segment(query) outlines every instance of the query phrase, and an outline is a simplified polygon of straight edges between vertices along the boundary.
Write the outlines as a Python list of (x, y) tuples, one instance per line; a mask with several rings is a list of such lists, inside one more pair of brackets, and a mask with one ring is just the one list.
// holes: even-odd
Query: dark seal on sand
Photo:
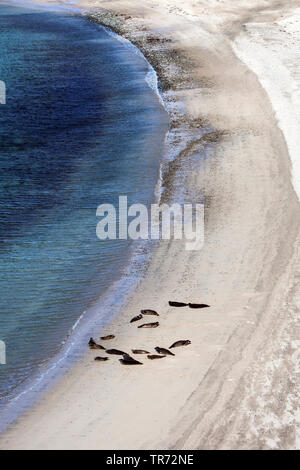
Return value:
[(106, 350), (107, 355), (108, 354), (115, 355), (121, 355), (123, 356), (124, 354), (128, 354), (126, 353), (123, 351), (122, 351), (115, 349), (108, 349), (110, 350)]
[(169, 349), (159, 347), (155, 347), (155, 351), (156, 350), (158, 354), (167, 355), (175, 356), (175, 354), (168, 350)]
[(110, 340), (115, 338), (115, 336), (113, 335), (106, 335), (108, 336), (104, 336), (99, 339), (103, 340)]
[(151, 360), (159, 359), (167, 357), (164, 355), (148, 355), (147, 358)]
[(191, 342), (190, 340), (180, 340), (178, 341), (177, 341), (171, 345), (169, 349), (182, 346), (186, 346), (192, 343)]
[(131, 319), (130, 322), (131, 323), (132, 323), (140, 320), (144, 317), (140, 314), (136, 316)]
[(189, 305), (186, 303), (181, 302), (169, 301), (169, 305), (172, 307), (185, 307)]
[(151, 323), (143, 324), (137, 327), (140, 328), (157, 328), (159, 326), (159, 322), (153, 322), (155, 323)]
[(95, 342), (93, 338), (90, 338), (89, 343), (90, 350), (91, 349), (93, 350), (98, 349), (105, 350), (105, 348), (103, 346), (99, 345)]
[(107, 361), (110, 359), (107, 357), (102, 357), (98, 356), (97, 358), (96, 356), (94, 360), (97, 361)]
[(199, 304), (189, 303), (188, 306), (193, 309), (198, 309), (211, 307), (209, 305), (205, 304)]
[(149, 309), (144, 309), (146, 310), (141, 310), (141, 313), (144, 315), (150, 315), (159, 316), (159, 315), (156, 311)]
[(133, 349), (132, 352), (134, 354), (149, 354), (149, 352), (145, 350)]
[(126, 365), (143, 365), (142, 363), (136, 360), (126, 353), (123, 355), (123, 359), (121, 359), (119, 360), (121, 364)]

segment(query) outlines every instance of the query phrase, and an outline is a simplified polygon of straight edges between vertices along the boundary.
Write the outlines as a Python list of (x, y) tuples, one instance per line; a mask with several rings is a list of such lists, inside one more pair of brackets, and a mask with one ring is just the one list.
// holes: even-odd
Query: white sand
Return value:
[(287, 144), (293, 167), (293, 182), (295, 190), (300, 199), (300, 160), (299, 156), (300, 142), (300, 70), (299, 66), (300, 60), (300, 7), (290, 15), (288, 14), (276, 21), (247, 24), (245, 32), (241, 33), (235, 41), (234, 49), (239, 58), (249, 66), (257, 75), (262, 85), (267, 92), (275, 112), (278, 123), (284, 135)]
[[(299, 228), (299, 202), (294, 189), (298, 192), (300, 173), (297, 156), (299, 136), (299, 98), (298, 47), (300, 39), (297, 24), (300, 12), (292, 10), (298, 2), (213, 0), (194, 2), (190, 0), (155, 1), (92, 1), (80, 2), (85, 6), (110, 8), (133, 16), (132, 23), (161, 32), (166, 29), (195, 64), (195, 77), (204, 85), (193, 89), (182, 89), (180, 96), (186, 106), (186, 115), (206, 119), (214, 129), (226, 133), (210, 158), (192, 172), (185, 189), (190, 195), (199, 190), (205, 193), (210, 204), (206, 209), (206, 242), (202, 251), (195, 253), (187, 252), (180, 242), (163, 243), (156, 253), (145, 278), (122, 315), (111, 329), (119, 338), (111, 346), (123, 349), (169, 346), (176, 339), (191, 339), (192, 345), (179, 351), (175, 357), (146, 363), (137, 367), (122, 367), (116, 358), (106, 363), (95, 364), (91, 352), (45, 397), (0, 439), (2, 449), (159, 449), (163, 448), (240, 449), (299, 449), (296, 436), (298, 398), (297, 375), (299, 368), (299, 346), (300, 260), (298, 252)], [(161, 327), (154, 330), (138, 330), (127, 322), (142, 307), (156, 307), (160, 314)], [(206, 311), (175, 310), (166, 306), (169, 299), (208, 302), (212, 307)]]

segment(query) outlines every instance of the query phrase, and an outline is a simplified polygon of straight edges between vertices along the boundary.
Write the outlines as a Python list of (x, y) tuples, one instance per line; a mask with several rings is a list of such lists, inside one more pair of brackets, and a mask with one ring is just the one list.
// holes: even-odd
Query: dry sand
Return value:
[[(0, 448), (5, 449), (293, 449), (300, 447), (297, 432), (299, 394), (299, 320), (298, 311), (300, 304), (299, 202), (295, 190), (299, 192), (300, 173), (298, 169), (297, 152), (300, 129), (298, 54), (300, 37), (298, 2), (265, 0), (231, 1), (129, 1), (82, 1), (83, 7), (104, 8), (128, 15), (128, 30), (134, 32), (142, 30), (170, 38), (193, 66), (186, 81), (175, 87), (174, 98), (184, 104), (184, 113), (190, 125), (205, 121), (217, 132), (218, 138), (207, 159), (190, 169), (188, 161), (204, 146), (202, 142), (195, 141), (178, 164), (179, 173), (187, 165), (189, 170), (183, 184), (187, 197), (196, 202), (199, 191), (206, 196), (205, 247), (199, 252), (187, 252), (181, 242), (162, 243), (154, 255), (146, 275), (122, 314), (107, 333), (113, 332), (118, 338), (110, 344), (120, 349), (166, 347), (178, 339), (191, 339), (192, 345), (175, 351), (177, 356), (134, 367), (122, 367), (116, 357), (105, 363), (94, 363), (92, 351), (63, 378), (58, 385), (1, 437)], [(150, 330), (137, 330), (137, 324), (129, 325), (128, 320), (144, 307), (156, 308), (160, 313), (161, 328)], [(206, 302), (213, 307), (207, 310), (173, 309), (168, 306), (168, 299)]]

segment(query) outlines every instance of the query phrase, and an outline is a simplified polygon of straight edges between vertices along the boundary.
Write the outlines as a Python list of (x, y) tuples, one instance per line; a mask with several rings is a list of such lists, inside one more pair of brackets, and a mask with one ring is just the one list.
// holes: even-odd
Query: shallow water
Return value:
[(163, 143), (168, 124), (166, 115), (156, 95), (146, 82), (149, 66), (143, 57), (112, 36), (104, 29), (81, 18), (67, 14), (28, 9), (2, 4), (0, 8), (0, 77), (7, 85), (7, 104), (0, 106), (0, 160), (1, 166), (0, 189), (0, 339), (7, 343), (7, 365), (0, 365), (0, 406), (6, 405), (26, 380), (59, 351), (62, 343), (81, 314), (119, 278), (130, 259), (132, 244), (129, 240), (100, 242), (96, 236), (96, 207), (103, 203), (117, 204), (119, 195), (127, 195), (129, 204), (135, 202), (150, 203), (154, 197), (154, 190), (158, 177)]

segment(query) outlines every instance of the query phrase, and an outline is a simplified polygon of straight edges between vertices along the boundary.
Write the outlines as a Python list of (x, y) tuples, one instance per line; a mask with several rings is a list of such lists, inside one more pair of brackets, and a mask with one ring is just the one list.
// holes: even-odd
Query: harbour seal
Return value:
[(164, 355), (148, 355), (147, 358), (151, 360), (159, 359), (167, 357)]
[(198, 304), (190, 303), (187, 305), (191, 308), (195, 309), (206, 308), (210, 307), (209, 305), (205, 304)]
[(180, 340), (178, 341), (177, 341), (171, 345), (169, 349), (177, 347), (184, 346), (191, 344), (191, 341), (189, 340)]
[(110, 350), (106, 350), (107, 355), (108, 354), (115, 355), (121, 355), (123, 356), (124, 354), (128, 354), (126, 353), (123, 351), (122, 351), (115, 349), (108, 349)]
[(167, 349), (159, 347), (155, 347), (155, 351), (156, 350), (158, 354), (167, 355), (175, 356), (176, 355)]
[(137, 327), (140, 328), (155, 328), (159, 326), (159, 322), (153, 322), (155, 323), (151, 323), (143, 324)]
[(132, 352), (134, 354), (149, 354), (149, 352), (145, 350), (133, 349)]
[(131, 319), (130, 322), (131, 323), (141, 320), (143, 318), (142, 314), (140, 314), (136, 316)]
[(126, 353), (123, 355), (123, 359), (121, 359), (119, 360), (121, 364), (126, 365), (143, 365), (142, 363), (136, 360)]
[(159, 315), (156, 311), (149, 309), (144, 309), (146, 310), (141, 310), (141, 313), (144, 315), (150, 315), (159, 316)]
[(89, 342), (88, 345), (89, 343), (89, 348), (92, 350), (99, 349), (104, 350), (106, 349), (102, 346), (96, 343), (93, 338), (90, 338)]
[(110, 359), (107, 357), (102, 357), (98, 356), (97, 358), (96, 356), (94, 360), (97, 361), (107, 361)]
[(99, 339), (103, 340), (110, 340), (115, 338), (115, 336), (113, 335), (106, 335), (108, 336), (104, 336)]
[(126, 353), (123, 355), (123, 359), (129, 362), (135, 363), (139, 363), (139, 361), (138, 361), (129, 355), (129, 354)]
[(189, 305), (186, 303), (181, 302), (169, 301), (169, 305), (172, 307), (185, 307)]

